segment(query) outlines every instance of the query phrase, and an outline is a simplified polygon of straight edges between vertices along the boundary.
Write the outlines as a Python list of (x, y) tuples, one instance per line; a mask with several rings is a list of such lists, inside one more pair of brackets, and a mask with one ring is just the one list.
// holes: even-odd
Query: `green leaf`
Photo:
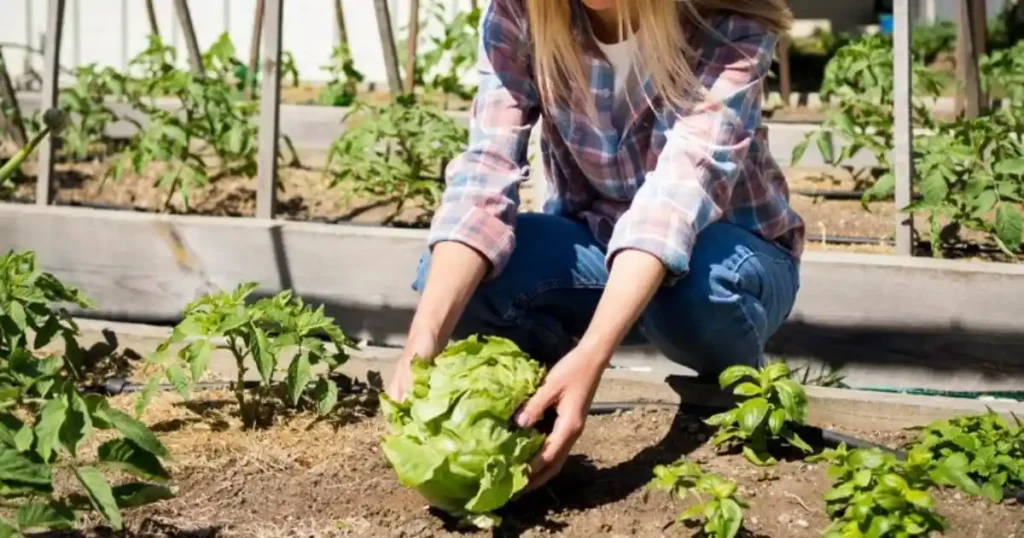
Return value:
[(159, 377), (153, 376), (147, 380), (146, 384), (138, 397), (134, 406), (134, 410), (136, 418), (141, 418), (149, 404), (155, 395), (159, 387)]
[(63, 399), (48, 400), (41, 410), (35, 428), (35, 432), (37, 440), (36, 451), (45, 461), (49, 461), (54, 449), (60, 442), (59, 436), (60, 430), (66, 418), (67, 406)]
[(293, 406), (297, 405), (311, 377), (309, 358), (308, 352), (303, 350), (296, 355), (289, 366), (286, 384), (291, 403)]
[(27, 319), (25, 310), (21, 303), (16, 300), (11, 300), (6, 306), (6, 312), (11, 319), (20, 331), (24, 332), (27, 328)]
[(1018, 250), (1021, 243), (1022, 235), (1022, 217), (1012, 204), (1002, 203), (997, 206), (996, 213), (995, 228), (997, 237), (1009, 248), (1014, 251)]
[(140, 448), (160, 458), (168, 458), (170, 454), (166, 448), (144, 423), (117, 409), (109, 408), (104, 411), (105, 417), (115, 429)]
[(314, 390), (314, 394), (316, 399), (317, 414), (320, 416), (325, 416), (331, 412), (337, 404), (338, 396), (338, 389), (336, 384), (332, 381), (326, 378), (320, 378)]
[(761, 389), (758, 385), (749, 382), (745, 382), (737, 386), (734, 390), (734, 395), (745, 396), (756, 396), (761, 394)]
[(18, 527), (23, 531), (34, 529), (45, 529), (49, 530), (64, 529), (70, 529), (74, 526), (75, 518), (73, 511), (65, 505), (57, 502), (44, 503), (37, 501), (29, 501), (19, 507), (16, 515)]
[(738, 533), (742, 525), (743, 519), (743, 513), (742, 509), (736, 501), (730, 498), (722, 499), (720, 506), (723, 526), (719, 535), (721, 538), (734, 538)]
[(994, 167), (994, 171), (999, 174), (1014, 175), (1024, 175), (1024, 158), (1016, 158), (1014, 159), (1008, 159), (997, 162)]
[(786, 415), (785, 411), (782, 409), (774, 409), (769, 416), (769, 428), (773, 436), (774, 435), (779, 435), (785, 425)]
[(935, 503), (933, 498), (926, 491), (918, 490), (910, 490), (905, 493), (904, 498), (910, 503), (920, 508), (928, 510), (934, 509)]
[(924, 199), (925, 206), (930, 207), (938, 206), (945, 199), (949, 192), (949, 186), (944, 176), (939, 173), (932, 173), (925, 178), (921, 183), (919, 188)]
[(789, 368), (784, 362), (778, 361), (769, 364), (763, 369), (762, 374), (768, 380), (772, 382), (783, 378), (789, 375)]
[(789, 444), (797, 448), (806, 453), (810, 453), (813, 452), (813, 448), (800, 438), (798, 434), (790, 432), (785, 435), (785, 438)]
[(101, 472), (93, 467), (79, 467), (75, 469), (75, 474), (79, 482), (85, 490), (93, 507), (98, 511), (115, 531), (121, 530), (123, 525), (121, 515), (109, 484)]
[(721, 426), (733, 423), (736, 421), (736, 410), (733, 409), (725, 412), (718, 413), (704, 420), (704, 423), (711, 426)]
[(721, 388), (725, 389), (730, 387), (741, 379), (745, 378), (758, 379), (759, 375), (758, 371), (750, 366), (740, 365), (735, 365), (729, 367), (720, 374), (719, 381)]
[(773, 386), (785, 411), (789, 419), (799, 424), (806, 424), (808, 417), (807, 401), (805, 392), (802, 386), (791, 380), (787, 379), (781, 379), (775, 382)]
[(25, 425), (14, 435), (14, 442), (15, 448), (21, 452), (27, 452), (31, 447), (35, 439), (34, 432), (30, 426)]
[(749, 435), (761, 424), (769, 410), (769, 405), (766, 399), (762, 398), (754, 398), (743, 403), (739, 408), (737, 414), (739, 425), (742, 431)]
[(14, 523), (8, 520), (4, 519), (0, 519), (0, 538), (18, 538), (22, 537), (22, 535)]
[(808, 133), (808, 135), (795, 146), (791, 155), (791, 166), (796, 166), (803, 158), (808, 148), (814, 133)]
[(37, 349), (44, 347), (50, 343), (61, 328), (60, 321), (58, 317), (54, 315), (50, 315), (40, 328), (36, 332), (34, 340), (34, 347)]
[(77, 450), (81, 443), (92, 434), (92, 423), (88, 407), (85, 402), (77, 392), (73, 392), (67, 395), (67, 406), (64, 420), (60, 427), (58, 435), (62, 445), (73, 455), (77, 455)]
[(184, 371), (182, 369), (176, 362), (172, 362), (166, 367), (165, 372), (168, 379), (177, 392), (184, 400), (188, 400), (190, 391), (189, 384)]
[(149, 480), (162, 481), (169, 480), (170, 476), (156, 456), (129, 440), (121, 439), (115, 439), (106, 442), (99, 447), (98, 452), (99, 461), (107, 465), (129, 473), (137, 477)]
[(824, 131), (817, 137), (817, 147), (823, 159), (826, 164), (835, 164), (835, 147), (832, 133), (828, 131)]
[(1003, 487), (991, 481), (983, 484), (980, 490), (981, 495), (983, 496), (991, 502), (997, 504), (1003, 501)]
[(764, 467), (773, 465), (776, 463), (776, 459), (769, 454), (764, 452), (759, 452), (748, 446), (743, 446), (742, 451), (742, 456), (750, 462), (755, 465)]
[(117, 486), (112, 489), (112, 493), (119, 508), (131, 508), (145, 505), (164, 500), (168, 500), (174, 498), (173, 492), (165, 486), (141, 483), (130, 483)]
[(52, 482), (51, 471), (47, 465), (31, 461), (23, 454), (12, 448), (0, 445), (0, 481), (17, 482), (42, 486), (50, 486)]
[(199, 382), (201, 378), (206, 372), (208, 363), (210, 359), (212, 346), (208, 339), (203, 339), (192, 342), (188, 345), (186, 350), (187, 358), (190, 368), (191, 377), (193, 382)]
[(252, 356), (256, 364), (259, 373), (263, 381), (266, 385), (270, 385), (276, 364), (276, 358), (273, 352), (270, 348), (270, 343), (266, 333), (261, 328), (254, 328), (253, 333), (253, 341), (250, 343)]

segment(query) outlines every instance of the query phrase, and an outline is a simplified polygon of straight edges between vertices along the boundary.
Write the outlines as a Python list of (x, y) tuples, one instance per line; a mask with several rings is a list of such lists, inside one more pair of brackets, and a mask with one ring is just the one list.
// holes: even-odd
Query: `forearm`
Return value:
[(627, 249), (616, 255), (609, 275), (609, 279), (590, 324), (578, 345), (609, 362), (611, 355), (635, 323), (662, 283), (666, 275), (666, 270), (662, 262), (654, 256), (643, 251), (632, 249)]
[[(430, 267), (421, 299), (410, 328), (409, 341), (420, 348), (416, 353), (438, 353), (450, 337), (470, 298), (482, 280), (488, 269), (488, 263), (482, 255), (470, 247), (457, 242), (445, 241), (437, 244), (433, 249)], [(429, 342), (430, 350), (423, 349), (425, 342)]]

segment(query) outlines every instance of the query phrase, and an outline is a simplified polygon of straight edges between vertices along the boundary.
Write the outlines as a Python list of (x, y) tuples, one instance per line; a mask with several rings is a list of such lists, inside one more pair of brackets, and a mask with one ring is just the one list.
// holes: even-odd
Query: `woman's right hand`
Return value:
[(415, 340), (409, 340), (396, 364), (392, 377), (386, 389), (387, 395), (395, 401), (402, 401), (405, 397), (408, 390), (412, 385), (413, 380), (411, 365), (413, 360), (432, 360), (438, 352), (435, 338), (422, 338)]

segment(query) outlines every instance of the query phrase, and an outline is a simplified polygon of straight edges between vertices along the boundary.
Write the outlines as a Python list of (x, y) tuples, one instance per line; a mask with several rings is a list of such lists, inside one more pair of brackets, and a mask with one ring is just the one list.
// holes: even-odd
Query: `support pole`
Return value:
[(150, 28), (150, 32), (152, 36), (160, 37), (160, 33), (158, 21), (154, 7), (153, 0), (145, 0), (145, 4), (148, 21)]
[(389, 87), (393, 95), (401, 94), (402, 90), (401, 77), (399, 71), (397, 54), (389, 9), (388, 7), (387, 0), (374, 0), (376, 15), (380, 38), (388, 79)]
[[(254, 77), (258, 68), (259, 50), (264, 21), (265, 7), (265, 0), (257, 0), (253, 25), (247, 73), (247, 77)], [(243, 96), (247, 101), (251, 96), (253, 83), (246, 79), (244, 87)]]
[(0, 107), (0, 112), (6, 132), (18, 147), (24, 147), (27, 143), (27, 137), (22, 116), (14, 87), (9, 76), (2, 50), (0, 48), (0, 101), (4, 106)]
[[(47, 37), (44, 49), (44, 64), (42, 89), (40, 107), (44, 112), (49, 109), (57, 107), (59, 83), (59, 59), (65, 10), (65, 0), (49, 0), (47, 14)], [(54, 142), (57, 138), (56, 134), (45, 137), (39, 146), (39, 172), (37, 176), (36, 193), (36, 205), (49, 205), (52, 197), (52, 180), (54, 169)]]
[(341, 0), (334, 0), (334, 12), (336, 21), (336, 25), (338, 44), (347, 46), (349, 43), (345, 18)]
[(202, 56), (196, 36), (187, 0), (174, 0), (174, 3), (177, 15), (185, 40), (189, 58), (190, 67), (194, 73), (200, 75), (204, 73), (204, 69), (202, 61)]
[(411, 94), (415, 91), (415, 79), (416, 57), (419, 28), (419, 0), (410, 0), (410, 11), (408, 25), (408, 31), (406, 53), (406, 69), (405, 92)]
[(956, 112), (970, 118), (974, 118), (980, 115), (982, 98), (981, 93), (978, 60), (979, 51), (976, 47), (976, 40), (973, 32), (977, 27), (975, 20), (978, 10), (973, 4), (979, 0), (957, 0), (958, 14), (956, 51), (956, 61), (957, 77), (960, 82), (958, 86), (956, 98)]
[(896, 218), (896, 255), (911, 256), (913, 252), (913, 216), (900, 210), (910, 204), (912, 196), (913, 158), (913, 128), (911, 120), (912, 102), (912, 74), (910, 0), (895, 0), (893, 4), (894, 22), (893, 48), (894, 54), (894, 144), (892, 162), (894, 162)]
[(264, 54), (263, 55), (260, 105), (256, 217), (263, 219), (274, 219), (276, 202), (277, 164), (280, 121), (280, 80), (281, 42), (283, 19), (283, 0), (266, 0), (266, 8), (263, 29)]
[(790, 60), (791, 44), (791, 40), (788, 33), (781, 38), (778, 48), (779, 75), (780, 91), (783, 103), (787, 107), (791, 106), (792, 84)]

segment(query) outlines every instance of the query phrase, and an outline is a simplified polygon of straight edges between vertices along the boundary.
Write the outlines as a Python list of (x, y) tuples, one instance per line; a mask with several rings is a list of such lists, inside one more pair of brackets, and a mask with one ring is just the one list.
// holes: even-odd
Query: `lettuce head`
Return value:
[(492, 512), (505, 504), (528, 483), (531, 461), (543, 443), (544, 435), (535, 429), (518, 428), (509, 421), (515, 412), (536, 390), (544, 377), (545, 370), (509, 340), (493, 337), (482, 339), (472, 337), (452, 344), (432, 362), (413, 360), (413, 384), (403, 402), (397, 402), (381, 394), (381, 406), (391, 425), (391, 433), (383, 439), (383, 450), (404, 486), (417, 490), (429, 504), (478, 527), (491, 527), (501, 522)]

